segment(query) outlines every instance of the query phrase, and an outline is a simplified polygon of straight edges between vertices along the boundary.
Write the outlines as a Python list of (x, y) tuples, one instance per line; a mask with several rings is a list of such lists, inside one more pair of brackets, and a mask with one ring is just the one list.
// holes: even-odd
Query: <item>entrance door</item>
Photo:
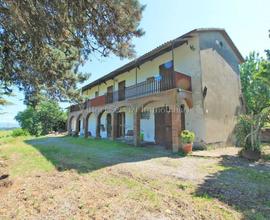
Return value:
[(166, 107), (155, 108), (155, 142), (160, 145), (164, 146), (167, 148), (171, 148), (172, 142), (172, 115), (168, 108)]
[(107, 132), (107, 136), (108, 138), (111, 137), (112, 126), (111, 125), (111, 114), (107, 114), (106, 122), (107, 124), (106, 123)]
[(118, 100), (120, 101), (125, 99), (125, 81), (122, 81), (118, 83)]
[(121, 137), (125, 136), (125, 112), (121, 112), (117, 114), (117, 137)]

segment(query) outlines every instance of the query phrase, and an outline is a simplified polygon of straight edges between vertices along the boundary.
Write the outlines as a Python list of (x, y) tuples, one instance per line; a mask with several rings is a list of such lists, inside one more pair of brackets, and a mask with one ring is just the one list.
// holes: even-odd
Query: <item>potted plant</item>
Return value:
[(183, 130), (180, 135), (182, 146), (182, 150), (185, 151), (183, 152), (187, 154), (191, 152), (192, 152), (192, 148), (194, 139), (195, 139), (195, 135), (194, 132), (187, 130)]

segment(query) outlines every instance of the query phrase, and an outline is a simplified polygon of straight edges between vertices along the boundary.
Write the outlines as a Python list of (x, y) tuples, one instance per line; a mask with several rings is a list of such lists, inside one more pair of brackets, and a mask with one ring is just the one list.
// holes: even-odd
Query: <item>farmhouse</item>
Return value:
[(224, 29), (210, 28), (208, 29), (195, 29), (173, 40), (167, 42), (121, 67), (83, 87), (81, 93), (89, 99), (85, 103), (74, 105), (69, 107), (68, 130), (69, 134), (76, 134), (87, 137), (118, 139), (130, 141), (137, 146), (144, 142), (149, 142), (169, 148), (175, 151), (179, 151), (179, 134), (181, 130), (186, 129), (194, 131), (196, 136), (196, 144), (226, 143), (231, 140), (237, 116), (243, 109), (243, 103), (239, 73), (239, 66), (244, 60), (240, 53)]

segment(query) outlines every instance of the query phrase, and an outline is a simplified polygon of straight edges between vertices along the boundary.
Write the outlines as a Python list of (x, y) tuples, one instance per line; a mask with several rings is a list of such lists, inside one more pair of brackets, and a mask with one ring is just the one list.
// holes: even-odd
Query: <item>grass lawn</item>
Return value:
[(26, 137), (12, 138), (8, 133), (0, 132), (0, 171), (7, 173), (12, 184), (8, 186), (0, 186), (0, 219), (18, 218), (83, 219), (87, 218), (102, 219), (244, 219), (266, 219), (270, 214), (270, 166), (268, 159), (268, 146), (265, 146), (265, 160), (255, 163), (250, 162), (238, 157), (235, 148), (231, 149), (232, 153), (228, 154), (223, 149), (210, 150), (208, 157), (205, 152), (183, 157), (160, 148), (150, 147), (134, 147), (121, 143), (104, 140), (97, 140), (80, 138), (47, 136), (38, 138)]

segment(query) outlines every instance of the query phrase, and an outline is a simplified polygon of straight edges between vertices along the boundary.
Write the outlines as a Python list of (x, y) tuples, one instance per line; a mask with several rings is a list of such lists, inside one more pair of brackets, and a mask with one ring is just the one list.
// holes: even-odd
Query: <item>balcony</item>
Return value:
[(135, 85), (127, 87), (125, 89), (112, 92), (113, 93), (107, 93), (105, 94), (106, 98), (106, 104), (107, 104), (128, 99), (140, 97), (149, 95), (167, 90), (174, 88), (180, 88), (189, 91), (191, 91), (191, 77), (187, 75), (178, 72), (174, 72), (174, 74), (170, 76), (166, 77), (164, 77), (161, 79), (157, 79), (153, 78), (146, 81), (144, 81)]
[(182, 73), (174, 72), (173, 74), (166, 76), (154, 78), (149, 79), (140, 83), (124, 88), (125, 89), (115, 91), (110, 93), (106, 93), (105, 95), (99, 96), (90, 100), (86, 101), (83, 105), (81, 104), (74, 105), (69, 108), (71, 112), (80, 110), (81, 109), (85, 109), (88, 107), (94, 107), (101, 106), (112, 103), (128, 99), (136, 98), (153, 94), (162, 92), (163, 91), (175, 88), (180, 88), (188, 91), (192, 91), (191, 84), (191, 77)]

